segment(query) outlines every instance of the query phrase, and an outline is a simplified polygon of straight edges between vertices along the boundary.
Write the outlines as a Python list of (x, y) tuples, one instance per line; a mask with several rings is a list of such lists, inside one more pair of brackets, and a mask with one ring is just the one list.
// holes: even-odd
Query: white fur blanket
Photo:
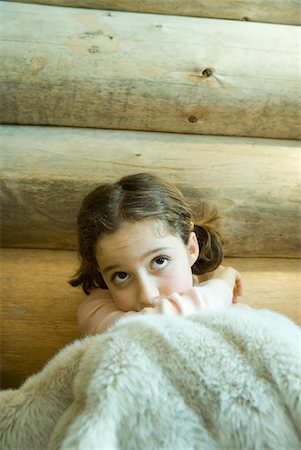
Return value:
[(47, 364), (42, 371), (28, 379), (19, 389), (2, 391), (0, 395), (0, 448), (7, 450), (98, 450), (102, 449), (155, 450), (163, 449), (226, 450), (270, 449), (281, 450), (301, 449), (300, 328), (284, 317), (271, 311), (230, 309), (213, 313), (204, 313), (188, 317), (138, 316), (123, 321), (104, 334), (79, 340), (66, 347)]

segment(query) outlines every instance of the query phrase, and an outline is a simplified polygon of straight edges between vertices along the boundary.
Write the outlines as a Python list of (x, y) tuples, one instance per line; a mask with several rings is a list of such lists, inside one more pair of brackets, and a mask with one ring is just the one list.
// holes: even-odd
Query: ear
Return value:
[(196, 261), (199, 255), (199, 246), (197, 238), (195, 232), (191, 232), (189, 236), (188, 243), (187, 242), (188, 255), (190, 263), (190, 266), (192, 266)]

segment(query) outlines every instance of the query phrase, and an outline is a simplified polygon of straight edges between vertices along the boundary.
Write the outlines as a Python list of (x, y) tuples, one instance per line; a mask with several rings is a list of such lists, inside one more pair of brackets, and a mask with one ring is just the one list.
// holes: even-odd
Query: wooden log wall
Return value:
[(301, 135), (301, 88), (299, 62), (299, 27), (257, 23), (162, 15), (103, 11), (6, 2), (1, 2), (1, 14), (6, 27), (0, 50), (3, 63), (1, 73), (1, 114), (3, 123), (137, 130), (149, 131), (291, 139), (299, 139)]
[(176, 183), (184, 192), (191, 203), (197, 206), (203, 201), (212, 207), (216, 206), (224, 219), (221, 224), (226, 243), (225, 249), (228, 256), (249, 257), (299, 257), (301, 249), (300, 222), (301, 224), (299, 161), (299, 142), (293, 141), (221, 137), (123, 131), (76, 129), (53, 127), (42, 127), (2, 126), (3, 146), (2, 167), (3, 171), (1, 201), (3, 205), (2, 228), (2, 240), (6, 247), (76, 249), (76, 215), (83, 195), (102, 182), (108, 182), (129, 173), (151, 171)]
[[(16, 387), (28, 376), (37, 371), (63, 346), (81, 336), (76, 321), (76, 312), (82, 297), (80, 290), (72, 288), (66, 281), (75, 271), (77, 259), (75, 251), (30, 249), (2, 249), (2, 263), (0, 275), (1, 289), (3, 299), (1, 333), (2, 373), (1, 388)], [(255, 308), (270, 308), (291, 318), (301, 325), (300, 293), (301, 287), (299, 260), (293, 259), (263, 259), (244, 258), (242, 259), (227, 260), (227, 264), (238, 268), (243, 276), (245, 294), (242, 301)]]
[(67, 282), (77, 267), (75, 217), (83, 195), (98, 184), (133, 172), (150, 171), (177, 183), (195, 206), (203, 201), (217, 208), (223, 217), (221, 229), (226, 241), (226, 263), (234, 266), (242, 273), (245, 290), (243, 301), (254, 307), (274, 309), (301, 324), (300, 256), (301, 252), (300, 168), (301, 104), (299, 42), (301, 0), (228, 0), (211, 2), (200, 0), (185, 2), (178, 0), (45, 0), (20, 2), (0, 2), (0, 12), (3, 23), (0, 50), (1, 63), (0, 80), (1, 159), (0, 167), (1, 241), (1, 302), (1, 387), (17, 387), (29, 375), (38, 370), (63, 346), (79, 336), (75, 313), (83, 296), (80, 289), (72, 289)]
[(31, 0), (25, 0), (26, 3), (36, 3), (61, 6), (89, 8), (107, 10), (131, 11), (133, 12), (162, 14), (227, 19), (295, 25), (301, 25), (301, 0), (239, 0), (219, 0), (214, 1), (198, 0), (191, 0), (187, 1), (179, 0), (171, 0), (167, 1), (157, 0), (96, 0), (41, 0), (37, 1)]

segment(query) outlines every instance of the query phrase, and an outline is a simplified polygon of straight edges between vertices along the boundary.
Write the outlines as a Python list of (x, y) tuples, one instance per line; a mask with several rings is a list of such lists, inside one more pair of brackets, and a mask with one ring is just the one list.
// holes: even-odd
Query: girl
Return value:
[[(199, 217), (195, 216), (179, 190), (168, 182), (148, 173), (141, 173), (124, 177), (112, 184), (102, 184), (84, 198), (78, 217), (79, 253), (81, 262), (78, 272), (70, 282), (72, 286), (81, 286), (88, 296), (80, 306), (78, 312), (79, 325), (83, 335), (90, 335), (104, 331), (118, 321), (132, 314), (167, 314), (171, 315), (188, 314), (202, 310), (225, 307), (237, 302), (237, 297), (242, 294), (241, 278), (238, 272), (232, 268), (220, 266), (223, 256), (221, 239), (214, 227), (214, 221), (218, 218), (215, 212), (208, 216)], [(203, 281), (206, 273), (207, 281)]]

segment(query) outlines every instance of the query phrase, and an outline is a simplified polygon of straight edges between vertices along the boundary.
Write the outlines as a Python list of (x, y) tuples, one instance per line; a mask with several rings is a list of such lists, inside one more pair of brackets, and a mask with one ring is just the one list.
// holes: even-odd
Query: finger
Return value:
[(176, 296), (175, 296), (174, 300), (179, 310), (179, 314), (184, 315), (186, 315), (194, 313), (196, 311), (196, 307), (193, 302), (191, 298), (187, 295), (178, 295)]
[(179, 313), (177, 309), (177, 307), (176, 309), (173, 303), (166, 299), (163, 299), (161, 303), (160, 308), (162, 314), (171, 316), (176, 315), (180, 314)]
[(173, 293), (168, 299), (170, 303), (175, 309), (178, 315), (186, 315), (191, 314), (196, 311), (196, 306), (188, 295), (182, 295), (177, 293)]
[(235, 289), (236, 295), (241, 296), (242, 296), (243, 292), (243, 285), (242, 280), (240, 275), (240, 273), (236, 279)]

